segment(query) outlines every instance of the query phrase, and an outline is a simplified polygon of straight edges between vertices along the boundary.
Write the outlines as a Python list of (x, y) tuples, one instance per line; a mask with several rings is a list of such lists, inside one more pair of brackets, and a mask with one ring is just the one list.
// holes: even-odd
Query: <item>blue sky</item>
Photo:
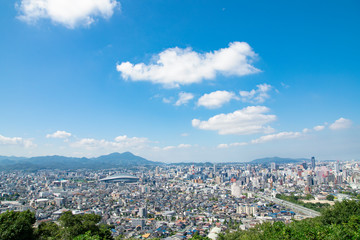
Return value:
[(42, 155), (95, 156), (108, 153), (130, 151), (152, 160), (168, 162), (191, 161), (245, 161), (268, 156), (295, 157), (316, 157), (320, 159), (359, 160), (360, 156), (360, 46), (360, 3), (356, 1), (199, 1), (76, 0), (18, 0), (20, 1), (0, 1), (0, 155), (33, 156)]

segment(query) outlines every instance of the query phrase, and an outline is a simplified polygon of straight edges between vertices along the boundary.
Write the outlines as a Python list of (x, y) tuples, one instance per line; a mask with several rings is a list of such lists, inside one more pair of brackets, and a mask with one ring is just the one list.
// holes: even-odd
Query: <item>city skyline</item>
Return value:
[(243, 162), (265, 157), (309, 158), (315, 156), (317, 160), (360, 160), (360, 97), (358, 93), (360, 89), (359, 32), (360, 17), (357, 13), (360, 5), (357, 1), (316, 3), (309, 1), (286, 3), (261, 1), (257, 3), (231, 1), (227, 2), (157, 1), (146, 3), (137, 1), (93, 0), (89, 1), (22, 0), (0, 3), (0, 111), (0, 155), (26, 156), (57, 155), (80, 157), (93, 157), (111, 153), (129, 151), (152, 161), (171, 162)]

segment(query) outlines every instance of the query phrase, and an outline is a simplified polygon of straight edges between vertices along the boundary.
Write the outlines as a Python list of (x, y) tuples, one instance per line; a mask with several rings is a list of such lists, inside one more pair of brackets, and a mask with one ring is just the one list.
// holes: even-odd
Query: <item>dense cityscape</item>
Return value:
[(360, 240), (360, 1), (356, 0), (339, 1), (227, 0), (176, 0), (15, 0), (0, 2), (0, 240), (294, 240)]
[(103, 223), (110, 225), (113, 237), (150, 239), (155, 238), (178, 239), (190, 238), (195, 234), (213, 239), (217, 238), (218, 234), (241, 229), (245, 230), (265, 222), (278, 222), (289, 223), (293, 221), (320, 216), (320, 209), (334, 204), (334, 202), (358, 198), (360, 183), (360, 168), (358, 162), (342, 162), (336, 161), (318, 162), (314, 157), (308, 162), (278, 164), (274, 162), (267, 164), (234, 163), (230, 164), (186, 164), (130, 167), (122, 169), (96, 170), (41, 170), (33, 172), (25, 171), (0, 172), (0, 209), (1, 213), (11, 210), (18, 211), (30, 210), (35, 213), (36, 221), (35, 226), (48, 221), (57, 221), (64, 212), (71, 211), (73, 215), (95, 214), (100, 215)]

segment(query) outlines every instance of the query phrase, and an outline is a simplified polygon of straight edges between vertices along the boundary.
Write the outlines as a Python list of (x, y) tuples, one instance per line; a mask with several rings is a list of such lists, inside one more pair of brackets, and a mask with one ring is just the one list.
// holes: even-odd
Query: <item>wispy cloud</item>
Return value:
[(0, 145), (15, 145), (25, 147), (25, 148), (36, 147), (36, 143), (35, 145), (30, 139), (26, 139), (19, 137), (6, 137), (2, 135), (0, 135)]
[(281, 132), (279, 133), (262, 136), (260, 138), (252, 140), (251, 143), (255, 144), (258, 143), (262, 143), (271, 141), (276, 140), (285, 139), (289, 139), (298, 138), (302, 136), (302, 133), (298, 132)]
[(246, 142), (234, 142), (236, 143), (224, 144), (220, 144), (216, 147), (219, 148), (227, 148), (232, 147), (245, 146), (249, 144)]
[(240, 91), (239, 93), (242, 101), (244, 102), (257, 103), (261, 103), (265, 102), (266, 99), (270, 98), (270, 96), (268, 93), (272, 88), (272, 86), (268, 84), (259, 84), (258, 86), (257, 84), (257, 89), (253, 89), (250, 91)]
[(110, 141), (103, 139), (97, 140), (99, 139), (89, 138), (84, 138), (78, 141), (71, 143), (70, 146), (76, 148), (83, 148), (89, 150), (102, 149), (115, 150), (119, 150), (123, 149), (126, 150), (130, 148), (135, 149), (142, 148), (146, 146), (146, 144), (150, 142), (147, 138), (132, 137), (128, 137), (125, 135), (121, 136), (119, 136), (114, 139), (114, 141)]
[(70, 133), (65, 131), (61, 131), (59, 130), (51, 134), (48, 134), (47, 133), (46, 138), (60, 138), (62, 139), (71, 137), (73, 135)]
[(315, 126), (313, 129), (316, 131), (321, 131), (325, 129), (325, 126), (323, 125), (317, 125), (319, 126)]
[(180, 144), (176, 146), (167, 146), (162, 149), (165, 150), (180, 149), (189, 148), (193, 146), (189, 144)]
[(176, 106), (180, 106), (181, 105), (186, 104), (195, 97), (194, 96), (192, 93), (180, 92), (179, 95), (179, 97), (175, 104)]
[(229, 48), (224, 48), (216, 51), (205, 53), (199, 53), (194, 51), (190, 48), (182, 49), (178, 47), (167, 49), (152, 58), (156, 61), (147, 65), (145, 63), (133, 64), (129, 62), (123, 62), (117, 65), (117, 71), (121, 72), (122, 78), (134, 81), (147, 81), (158, 84), (161, 84), (166, 87), (172, 88), (195, 83), (199, 83), (204, 80), (208, 80), (215, 79), (217, 74), (240, 76), (251, 74), (259, 72), (259, 69), (252, 66), (252, 62), (257, 56), (246, 42), (234, 42), (229, 44)]

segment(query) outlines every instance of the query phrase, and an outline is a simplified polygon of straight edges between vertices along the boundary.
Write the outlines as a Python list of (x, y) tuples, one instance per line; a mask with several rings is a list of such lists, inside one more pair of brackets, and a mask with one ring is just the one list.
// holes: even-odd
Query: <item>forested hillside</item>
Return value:
[(341, 202), (336, 202), (334, 206), (330, 207), (324, 209), (320, 217), (313, 218), (300, 221), (295, 221), (287, 225), (281, 222), (277, 222), (273, 224), (269, 223), (258, 225), (254, 228), (244, 231), (239, 230), (231, 233), (224, 234), (220, 234), (218, 240), (265, 240), (286, 239), (303, 240), (316, 239), (323, 240), (327, 239), (338, 240), (360, 239), (360, 203), (355, 201), (345, 201)]
[[(354, 201), (345, 201), (341, 202), (336, 202), (334, 206), (324, 209), (320, 217), (313, 218), (300, 221), (295, 221), (287, 225), (281, 222), (269, 223), (265, 223), (245, 231), (240, 230), (220, 234), (217, 240), (264, 240), (287, 239), (301, 240), (316, 239), (322, 240), (325, 239), (339, 240), (360, 239), (360, 202)], [(60, 218), (58, 224), (51, 222), (45, 222), (40, 224), (37, 228), (32, 225), (35, 223), (35, 218), (33, 213), (29, 211), (21, 212), (15, 212), (11, 211), (0, 214), (0, 239), (13, 240), (40, 240), (59, 239), (70, 240), (74, 239), (79, 240), (91, 239), (98, 240), (102, 239), (106, 240), (114, 239), (111, 235), (110, 226), (103, 224), (99, 224), (101, 217), (93, 214), (77, 215), (73, 215), (70, 211), (63, 214)], [(192, 239), (207, 239), (209, 238), (196, 235)]]

